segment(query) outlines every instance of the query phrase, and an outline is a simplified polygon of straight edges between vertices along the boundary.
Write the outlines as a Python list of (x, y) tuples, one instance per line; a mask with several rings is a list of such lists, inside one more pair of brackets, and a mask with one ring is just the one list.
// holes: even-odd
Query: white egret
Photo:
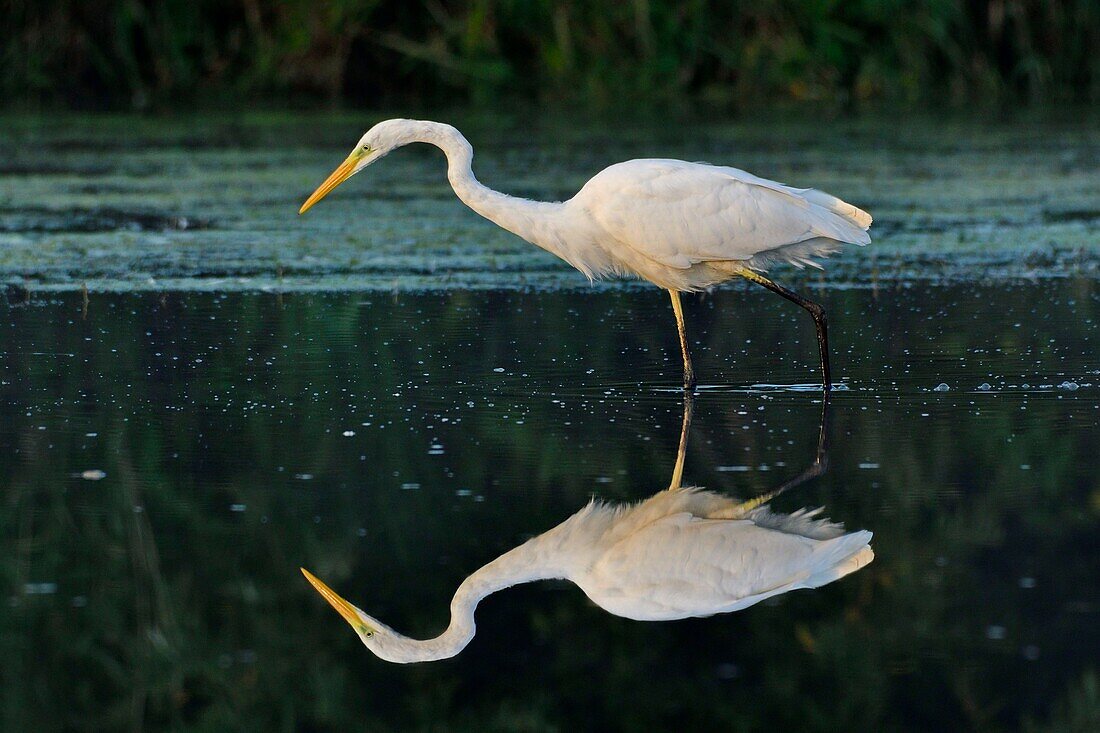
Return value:
[(814, 259), (835, 253), (843, 243), (867, 245), (871, 215), (822, 191), (790, 187), (735, 168), (665, 159), (638, 159), (612, 165), (590, 179), (572, 199), (559, 203), (536, 202), (503, 194), (483, 186), (472, 173), (472, 147), (455, 127), (437, 122), (395, 119), (378, 123), (363, 135), (349, 156), (307, 199), (298, 212), (302, 214), (341, 183), (397, 148), (417, 141), (438, 146), (447, 156), (449, 182), (460, 199), (474, 211), (520, 237), (560, 257), (591, 279), (611, 275), (635, 275), (669, 290), (683, 354), (685, 388), (693, 389), (695, 381), (679, 293), (703, 290), (734, 277), (744, 277), (796, 303), (812, 315), (817, 331), (824, 388), (831, 388), (825, 311), (820, 305), (773, 282), (761, 273), (775, 263), (820, 267)]
[(445, 631), (433, 640), (416, 640), (400, 634), (350, 603), (305, 569), (301, 572), (353, 628), (370, 650), (384, 660), (402, 663), (438, 660), (458, 654), (474, 638), (474, 608), (488, 594), (521, 583), (544, 579), (569, 579), (581, 588), (593, 602), (613, 614), (637, 620), (668, 620), (705, 616), (742, 609), (775, 595), (802, 588), (817, 588), (861, 568), (873, 559), (868, 530), (844, 534), (842, 526), (818, 517), (822, 509), (775, 514), (766, 505), (772, 498), (821, 473), (825, 468), (827, 399), (823, 405), (816, 458), (808, 469), (771, 492), (743, 503), (699, 488), (680, 487), (693, 404), (689, 393), (685, 399), (680, 440), (670, 488), (638, 504), (615, 506), (593, 501), (556, 527), (491, 561), (461, 583), (451, 602), (451, 622)]
[(674, 488), (633, 505), (615, 506), (594, 501), (553, 529), (530, 540), (485, 565), (462, 582), (450, 603), (451, 619), (445, 631), (434, 639), (420, 640), (404, 636), (351, 604), (304, 568), (302, 573), (357, 633), (366, 647), (383, 660), (400, 663), (432, 661), (456, 656), (475, 637), (475, 606), (489, 594), (517, 584), (544, 579), (567, 579), (578, 585), (595, 604), (615, 615), (642, 621), (673, 620), (735, 611), (791, 590), (820, 587), (863, 567), (873, 559), (869, 530), (844, 534), (842, 526), (817, 517), (821, 509), (777, 515), (755, 500), (743, 503), (698, 488)]

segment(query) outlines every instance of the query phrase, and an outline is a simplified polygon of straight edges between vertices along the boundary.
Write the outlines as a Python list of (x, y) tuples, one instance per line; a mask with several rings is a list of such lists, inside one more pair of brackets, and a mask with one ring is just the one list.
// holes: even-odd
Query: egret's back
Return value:
[(710, 492), (691, 490), (671, 490), (633, 507), (616, 510), (611, 522), (608, 514), (599, 519), (607, 524), (599, 548), (591, 562), (571, 577), (599, 606), (618, 615), (641, 620), (666, 620), (735, 611), (790, 590), (819, 587), (858, 569), (872, 560), (871, 532), (863, 531), (844, 534), (840, 526), (806, 512), (781, 515), (755, 509), (738, 514), (739, 503)]
[(733, 263), (759, 269), (780, 261), (798, 266), (815, 265), (814, 259), (830, 255), (845, 243), (861, 245), (869, 243), (870, 214), (823, 191), (790, 187), (734, 168), (666, 159), (641, 159), (613, 165), (593, 177), (567, 205), (587, 214), (603, 235), (600, 242), (618, 262), (619, 269), (634, 272), (661, 285), (678, 289), (703, 288), (734, 275), (723, 263)]

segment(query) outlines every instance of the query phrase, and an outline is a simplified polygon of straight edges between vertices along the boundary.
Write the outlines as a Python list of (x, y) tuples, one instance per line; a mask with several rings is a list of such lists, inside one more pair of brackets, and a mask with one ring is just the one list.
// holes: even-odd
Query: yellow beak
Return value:
[(299, 214), (303, 214), (354, 173), (358, 162), (362, 157), (362, 152), (356, 151), (351, 154), (309, 197), (300, 208)]
[(341, 597), (322, 581), (305, 569), (300, 567), (301, 572), (314, 587), (332, 606), (344, 619), (358, 631), (363, 630), (369, 630), (365, 626), (356, 607)]

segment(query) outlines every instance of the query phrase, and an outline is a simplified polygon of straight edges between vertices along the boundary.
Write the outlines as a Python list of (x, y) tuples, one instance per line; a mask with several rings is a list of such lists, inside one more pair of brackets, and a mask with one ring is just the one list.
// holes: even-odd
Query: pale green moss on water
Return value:
[[(296, 214), (300, 204), (379, 114), (263, 115), (172, 120), (120, 117), (6, 118), (0, 126), (0, 282), (38, 290), (190, 290), (390, 290), (588, 287), (581, 274), (468, 211), (449, 191), (442, 154), (423, 146), (399, 151), (341, 188), (303, 218)], [(796, 123), (780, 120), (641, 126), (548, 122), (445, 115), (463, 129), (476, 147), (475, 171), (486, 184), (516, 195), (555, 201), (570, 196), (597, 170), (619, 160), (652, 155), (735, 165), (795, 185), (820, 187), (873, 212), (872, 247), (848, 249), (828, 262), (827, 284), (840, 286), (899, 279), (987, 279), (1100, 275), (1100, 127), (1089, 120), (1004, 123), (872, 120)], [(819, 281), (819, 276), (782, 268), (781, 279)]]

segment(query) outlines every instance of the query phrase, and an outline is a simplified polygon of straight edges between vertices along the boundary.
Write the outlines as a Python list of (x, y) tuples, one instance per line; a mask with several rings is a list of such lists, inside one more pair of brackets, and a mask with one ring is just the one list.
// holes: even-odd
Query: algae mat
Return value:
[[(399, 151), (340, 189), (306, 217), (296, 216), (299, 204), (344, 156), (364, 129), (387, 114), (365, 113), (204, 115), (170, 119), (121, 116), (10, 116), (0, 119), (0, 281), (17, 291), (52, 290), (412, 290), (588, 287), (587, 280), (553, 257), (517, 239), (467, 210), (448, 189), (442, 154), (423, 145)], [(968, 120), (898, 119), (797, 120), (781, 117), (668, 124), (551, 121), (467, 114), (438, 115), (463, 129), (476, 148), (475, 171), (486, 184), (515, 195), (550, 200), (567, 198), (604, 165), (633, 157), (664, 156), (734, 165), (795, 185), (820, 187), (870, 210), (876, 218), (871, 248), (850, 248), (830, 261), (823, 284), (859, 285), (881, 280), (984, 280), (1078, 276), (1097, 277), (1100, 267), (1100, 127), (1089, 119)], [(783, 268), (783, 279), (818, 278)]]

